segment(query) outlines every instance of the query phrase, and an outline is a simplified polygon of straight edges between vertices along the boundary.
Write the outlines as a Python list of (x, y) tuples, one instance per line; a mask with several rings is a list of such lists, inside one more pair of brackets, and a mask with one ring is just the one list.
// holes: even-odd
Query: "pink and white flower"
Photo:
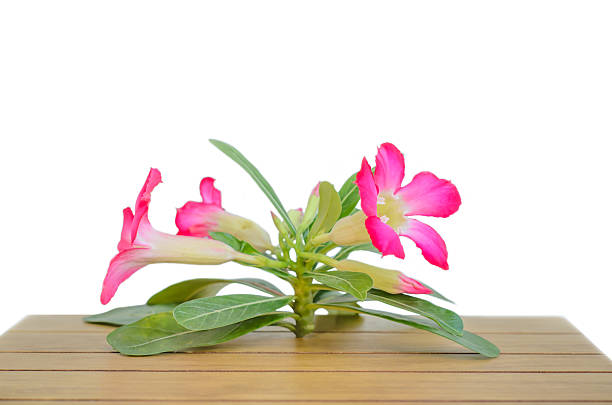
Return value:
[(392, 143), (383, 143), (379, 149), (376, 158), (375, 174), (365, 158), (356, 179), (361, 199), (361, 207), (366, 217), (365, 226), (374, 246), (384, 255), (391, 254), (402, 259), (406, 256), (398, 236), (403, 236), (412, 240), (422, 251), (423, 255), (427, 261), (443, 269), (448, 269), (447, 259), (448, 255), (445, 243), (438, 233), (431, 227), (410, 216), (424, 216), (447, 217), (456, 212), (462, 202), (456, 187), (448, 180), (440, 179), (430, 172), (422, 172), (417, 174), (410, 183), (402, 187), (401, 183), (404, 178), (404, 156)]
[(236, 251), (224, 243), (215, 240), (196, 237), (172, 235), (155, 230), (151, 225), (148, 218), (148, 212), (152, 191), (161, 181), (160, 172), (156, 169), (151, 169), (144, 185), (140, 192), (136, 201), (134, 214), (130, 208), (125, 208), (123, 212), (124, 217), (121, 238), (118, 244), (119, 253), (111, 260), (103, 285), (101, 296), (101, 304), (107, 304), (115, 294), (119, 285), (132, 275), (136, 271), (149, 264), (158, 263), (219, 264), (234, 260), (251, 260), (249, 256)]
[(178, 234), (191, 236), (208, 237), (209, 232), (224, 232), (230, 234), (239, 239), (247, 242), (260, 252), (273, 249), (269, 234), (261, 227), (251, 220), (229, 213), (222, 208), (221, 199), (221, 193), (214, 185), (215, 179), (207, 177), (200, 182), (200, 191), (202, 202), (189, 201), (177, 210), (175, 222), (179, 230)]

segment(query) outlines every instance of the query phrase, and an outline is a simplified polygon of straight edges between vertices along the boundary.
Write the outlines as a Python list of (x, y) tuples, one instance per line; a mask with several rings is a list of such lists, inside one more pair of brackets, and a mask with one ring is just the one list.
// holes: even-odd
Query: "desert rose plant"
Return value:
[[(492, 343), (463, 329), (462, 319), (454, 312), (420, 297), (430, 297), (451, 302), (431, 287), (398, 271), (379, 267), (348, 258), (355, 251), (365, 251), (405, 258), (400, 236), (410, 239), (422, 252), (424, 259), (443, 270), (449, 269), (445, 242), (435, 230), (412, 216), (448, 217), (457, 211), (461, 203), (457, 189), (450, 181), (441, 179), (428, 172), (420, 172), (404, 186), (404, 156), (394, 145), (384, 142), (377, 151), (374, 170), (364, 157), (359, 171), (348, 178), (338, 191), (329, 182), (323, 181), (314, 187), (304, 209), (286, 210), (273, 189), (262, 175), (238, 150), (224, 142), (211, 140), (212, 144), (240, 165), (258, 185), (276, 209), (271, 218), (279, 234), (274, 243), (264, 228), (250, 220), (223, 209), (221, 194), (209, 176), (200, 182), (201, 201), (190, 201), (176, 211), (177, 234), (159, 232), (149, 223), (148, 212), (152, 191), (162, 181), (158, 169), (151, 169), (133, 208), (123, 210), (123, 226), (116, 256), (111, 261), (102, 287), (101, 302), (105, 305), (112, 299), (121, 283), (141, 268), (153, 263), (178, 263), (212, 265), (234, 262), (273, 274), (293, 288), (290, 296), (270, 282), (255, 278), (230, 279), (198, 278), (177, 283), (155, 294), (143, 305), (118, 308), (85, 318), (87, 322), (120, 325), (106, 338), (113, 348), (126, 355), (151, 355), (219, 344), (266, 326), (278, 326), (289, 329), (299, 339), (314, 331), (315, 311), (320, 308), (338, 314), (364, 314), (407, 325), (439, 335), (487, 357), (497, 357), (500, 351)], [(241, 284), (256, 290), (254, 294), (216, 295), (226, 286), (233, 283)], [(377, 301), (418, 316), (371, 309), (360, 305), (361, 301)]]

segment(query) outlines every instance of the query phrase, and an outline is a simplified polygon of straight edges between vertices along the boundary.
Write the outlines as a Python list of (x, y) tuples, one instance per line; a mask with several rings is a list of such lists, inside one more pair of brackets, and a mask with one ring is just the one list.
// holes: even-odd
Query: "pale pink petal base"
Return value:
[(365, 225), (374, 246), (382, 253), (383, 256), (391, 254), (403, 260), (405, 256), (404, 251), (398, 235), (393, 228), (382, 222), (378, 217), (372, 216), (365, 219)]
[(428, 262), (445, 270), (449, 268), (447, 261), (448, 254), (444, 240), (440, 236), (434, 229), (418, 220), (407, 218), (402, 226), (398, 230), (399, 234), (409, 238), (414, 241), (417, 246), (421, 249), (424, 257)]

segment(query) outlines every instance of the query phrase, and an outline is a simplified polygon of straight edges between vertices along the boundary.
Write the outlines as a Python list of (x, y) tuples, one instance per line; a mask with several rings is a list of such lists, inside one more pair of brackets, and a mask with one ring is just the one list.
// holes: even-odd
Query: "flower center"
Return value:
[(380, 193), (377, 198), (377, 215), (383, 223), (390, 225), (394, 229), (396, 229), (403, 224), (405, 219), (403, 214), (404, 212), (404, 208), (402, 200), (397, 196), (390, 193)]

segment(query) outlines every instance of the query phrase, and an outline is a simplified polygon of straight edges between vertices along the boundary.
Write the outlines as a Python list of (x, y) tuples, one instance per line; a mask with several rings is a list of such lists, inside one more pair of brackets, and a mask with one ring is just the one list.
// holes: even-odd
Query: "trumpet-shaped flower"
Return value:
[(346, 246), (370, 242), (384, 255), (391, 254), (403, 259), (405, 255), (399, 236), (409, 237), (420, 248), (426, 260), (435, 265), (444, 269), (448, 269), (446, 244), (438, 233), (428, 225), (409, 217), (414, 215), (421, 216), (447, 217), (457, 211), (462, 201), (456, 188), (450, 181), (441, 179), (429, 172), (418, 173), (409, 184), (402, 187), (401, 183), (404, 177), (404, 158), (400, 151), (392, 144), (386, 143), (379, 148), (376, 158), (376, 166), (374, 175), (367, 160), (363, 159), (361, 168), (356, 177), (356, 183), (359, 189), (362, 211), (343, 218), (338, 221), (330, 233), (319, 237), (320, 243), (329, 240), (339, 245)]
[(365, 273), (371, 277), (373, 281), (373, 287), (393, 294), (407, 293), (412, 294), (430, 294), (431, 290), (420, 283), (420, 282), (405, 275), (399, 271), (386, 269), (352, 260), (345, 259), (338, 262), (335, 267), (339, 270)]
[(108, 303), (115, 293), (119, 285), (135, 272), (148, 264), (159, 263), (219, 264), (234, 260), (251, 261), (250, 256), (236, 251), (224, 243), (215, 240), (196, 237), (172, 235), (155, 230), (151, 225), (148, 219), (148, 210), (152, 191), (161, 181), (160, 172), (156, 169), (151, 169), (144, 185), (137, 198), (134, 214), (130, 208), (125, 208), (123, 212), (124, 217), (121, 238), (118, 244), (119, 253), (111, 260), (103, 285), (101, 300), (102, 304)]
[(214, 187), (214, 178), (206, 177), (200, 182), (200, 193), (202, 197), (202, 202), (189, 201), (177, 210), (175, 223), (179, 230), (178, 234), (191, 236), (206, 237), (212, 232), (223, 232), (228, 233), (239, 239), (247, 242), (260, 252), (272, 249), (272, 244), (269, 234), (262, 228), (251, 220), (229, 213), (222, 208), (221, 201), (221, 192)]
[(404, 156), (392, 143), (384, 143), (379, 149), (376, 158), (376, 166), (374, 175), (365, 157), (356, 179), (360, 194), (362, 210), (366, 217), (365, 226), (374, 246), (384, 255), (391, 254), (403, 259), (405, 255), (398, 236), (404, 236), (414, 241), (421, 250), (426, 260), (435, 265), (448, 270), (446, 245), (438, 233), (431, 227), (415, 219), (409, 217), (414, 215), (423, 216), (447, 217), (456, 212), (462, 202), (457, 189), (450, 181), (441, 179), (429, 172), (418, 173), (411, 182), (402, 187), (401, 183), (404, 177)]

